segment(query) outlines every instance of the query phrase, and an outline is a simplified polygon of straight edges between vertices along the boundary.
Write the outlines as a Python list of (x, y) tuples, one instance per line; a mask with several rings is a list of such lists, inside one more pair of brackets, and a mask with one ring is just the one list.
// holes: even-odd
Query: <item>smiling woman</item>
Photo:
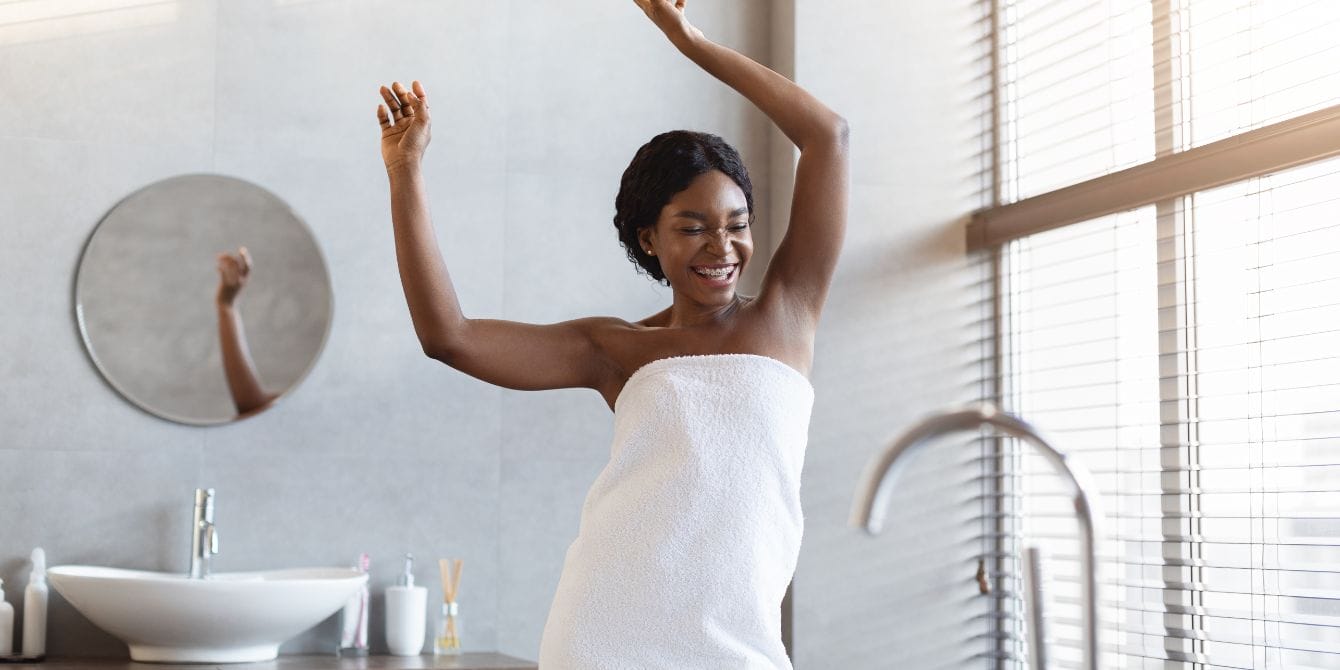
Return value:
[(790, 224), (767, 270), (759, 296), (741, 296), (735, 288), (752, 255), (753, 189), (738, 153), (718, 136), (678, 130), (656, 136), (638, 151), (622, 177), (614, 222), (627, 254), (642, 271), (672, 288), (672, 305), (638, 321), (599, 316), (544, 326), (464, 316), (434, 236), (421, 161), (430, 139), (432, 112), (422, 84), (383, 86), (377, 112), (389, 181), (396, 254), (407, 304), (424, 353), (476, 378), (512, 389), (591, 388), (616, 412), (612, 458), (588, 494), (579, 535), (570, 547), (541, 645), (540, 664), (547, 669), (615, 667), (665, 668), (706, 667), (791, 668), (781, 638), (780, 605), (796, 563), (802, 526), (798, 486), (814, 392), (808, 381), (815, 331), (841, 247), (848, 189), (846, 121), (793, 82), (728, 48), (713, 43), (686, 20), (684, 1), (639, 0), (638, 7), (683, 55), (757, 105), (800, 150)]
[(752, 255), (753, 245), (749, 225), (750, 208), (738, 182), (717, 169), (696, 175), (688, 186), (671, 196), (653, 223), (636, 230), (637, 247), (648, 258), (644, 268), (653, 267), (652, 276), (687, 293), (698, 302), (706, 304), (740, 298), (734, 293), (738, 276)]
[[(668, 285), (663, 269), (664, 253), (660, 260), (655, 259), (652, 236), (657, 233), (663, 209), (670, 213), (666, 223), (686, 235), (702, 235), (713, 220), (708, 216), (713, 208), (742, 246), (752, 248), (748, 227), (752, 222), (754, 205), (751, 180), (738, 152), (719, 137), (704, 133), (673, 131), (656, 136), (639, 150), (623, 175), (615, 206), (614, 224), (630, 259), (650, 276)], [(745, 261), (737, 260), (733, 264), (743, 266)], [(719, 252), (725, 254), (725, 242)]]

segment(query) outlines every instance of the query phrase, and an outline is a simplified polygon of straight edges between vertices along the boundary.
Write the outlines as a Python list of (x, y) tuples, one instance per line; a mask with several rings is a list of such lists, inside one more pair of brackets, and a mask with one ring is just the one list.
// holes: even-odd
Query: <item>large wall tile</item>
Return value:
[(114, 141), (171, 148), (191, 142), (210, 130), (214, 120), (215, 1), (153, 2), (140, 1), (104, 5), (45, 2), (26, 3), (8, 8), (6, 25), (0, 26), (0, 97), (8, 102), (0, 108), (0, 136), (93, 142)]
[(107, 211), (122, 198), (147, 183), (190, 168), (209, 151), (207, 142), (171, 147), (171, 151), (136, 144), (28, 139), (0, 139), (0, 155), (22, 160), (0, 160), (0, 209), (8, 213), (4, 223), (8, 242), (1, 253), (4, 281), (14, 289), (6, 293), (6, 313), (15, 316), (0, 320), (0, 379), (4, 379), (5, 399), (2, 406), (5, 428), (0, 448), (61, 449), (136, 449), (171, 443), (192, 443), (195, 435), (185, 428), (157, 421), (125, 401), (101, 377), (85, 350), (77, 326), (73, 293), (74, 279), (85, 242)]
[(505, 313), (508, 318), (539, 323), (549, 323), (594, 315), (613, 316), (635, 322), (670, 305), (669, 291), (650, 279), (628, 260), (612, 225), (613, 202), (618, 180), (604, 182), (577, 175), (536, 175), (517, 173), (509, 177), (504, 270), (506, 278)]
[[(813, 378), (816, 398), (802, 490), (807, 527), (795, 584), (795, 662), (797, 667), (978, 668), (991, 648), (991, 600), (976, 593), (976, 560), (989, 545), (979, 497), (983, 484), (979, 448), (966, 439), (946, 440), (942, 450), (922, 457), (904, 473), (884, 535), (873, 538), (847, 524), (864, 467), (902, 430), (928, 412), (981, 399), (984, 357), (981, 349), (988, 284), (964, 250), (963, 217), (979, 205), (973, 185), (978, 168), (969, 87), (983, 61), (970, 58), (975, 38), (974, 1), (897, 3), (861, 0), (836, 13), (828, 2), (795, 1), (795, 63), (799, 81), (849, 119), (852, 135), (852, 189), (849, 232), (817, 340)], [(885, 67), (852, 67), (856, 63), (884, 63)]]
[(507, 418), (502, 425), (502, 455), (503, 459), (582, 460), (602, 460), (608, 458), (613, 431), (612, 413), (599, 393), (589, 389), (570, 389), (544, 392), (505, 391), (502, 398), (502, 415)]
[(567, 548), (576, 537), (581, 509), (587, 490), (605, 464), (605, 458), (557, 460), (527, 457), (502, 461), (503, 485), (500, 491), (499, 566), (506, 577), (499, 586), (498, 646), (502, 652), (529, 658), (538, 657), (540, 638), (557, 585)]

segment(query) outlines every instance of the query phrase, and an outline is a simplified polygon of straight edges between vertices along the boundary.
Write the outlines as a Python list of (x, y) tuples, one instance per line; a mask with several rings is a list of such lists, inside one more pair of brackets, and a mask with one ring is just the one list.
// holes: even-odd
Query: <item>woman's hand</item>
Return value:
[(217, 255), (217, 267), (220, 277), (220, 281), (216, 295), (217, 304), (228, 306), (232, 305), (237, 295), (245, 285), (252, 265), (251, 258), (246, 247), (240, 247), (236, 256), (225, 252)]
[(676, 43), (681, 39), (689, 39), (702, 37), (702, 32), (690, 24), (685, 15), (686, 0), (633, 0), (652, 21), (671, 41)]
[(381, 149), (387, 170), (403, 166), (418, 166), (431, 139), (431, 118), (424, 88), (418, 81), (413, 81), (411, 91), (398, 82), (394, 82), (390, 88), (382, 85), (380, 92), (385, 103), (378, 106), (377, 115), (382, 130)]

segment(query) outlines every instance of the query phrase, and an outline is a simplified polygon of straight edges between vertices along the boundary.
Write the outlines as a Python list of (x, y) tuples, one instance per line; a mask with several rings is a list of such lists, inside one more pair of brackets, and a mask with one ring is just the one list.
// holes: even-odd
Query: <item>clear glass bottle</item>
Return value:
[(457, 602), (444, 602), (441, 606), (441, 611), (438, 628), (434, 640), (434, 655), (457, 655), (461, 653), (461, 625)]
[[(336, 655), (343, 657), (368, 655), (368, 625), (370, 596), (366, 581), (358, 591), (351, 595), (342, 611), (341, 622), (341, 635)], [(370, 559), (368, 553), (362, 553), (358, 558), (354, 567), (361, 573), (367, 574), (370, 567)]]

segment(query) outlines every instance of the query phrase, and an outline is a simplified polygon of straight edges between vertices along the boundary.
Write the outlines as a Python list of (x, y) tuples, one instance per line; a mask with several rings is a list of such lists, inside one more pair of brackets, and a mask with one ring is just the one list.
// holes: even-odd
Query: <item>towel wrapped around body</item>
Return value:
[(750, 353), (660, 358), (635, 371), (615, 401), (613, 441), (610, 460), (591, 487), (583, 507), (578, 536), (570, 547), (542, 638), (539, 667), (544, 670), (667, 669), (791, 669), (780, 635), (780, 604), (796, 565), (803, 525), (798, 491), (814, 394), (806, 377), (776, 359)]

